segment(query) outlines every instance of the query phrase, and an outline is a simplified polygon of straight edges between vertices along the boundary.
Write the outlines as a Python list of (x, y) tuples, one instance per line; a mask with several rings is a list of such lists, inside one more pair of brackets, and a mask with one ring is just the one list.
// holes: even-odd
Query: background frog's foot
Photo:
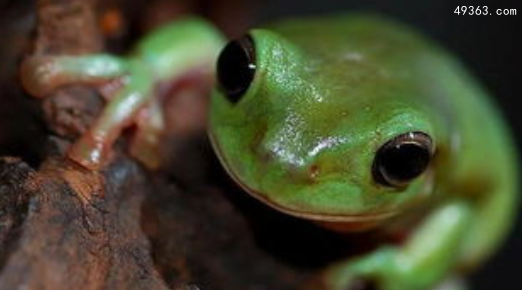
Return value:
[(130, 154), (150, 169), (157, 169), (161, 163), (161, 154), (159, 146), (160, 138), (165, 128), (165, 125), (163, 116), (163, 112), (158, 99), (153, 98), (147, 106), (141, 109), (136, 118), (136, 132), (132, 139), (130, 147)]
[[(21, 66), (21, 80), (24, 87), (30, 94), (36, 97), (43, 97), (60, 87), (71, 84), (105, 85), (100, 87), (101, 91), (109, 101), (105, 109), (92, 127), (70, 148), (68, 155), (72, 160), (89, 169), (94, 170), (100, 169), (109, 159), (111, 147), (124, 128), (133, 123), (139, 109), (143, 107), (150, 94), (152, 82), (144, 67), (135, 61), (130, 63), (115, 56), (101, 54), (83, 56), (33, 56), (26, 59)], [(159, 108), (148, 114), (158, 114), (160, 117), (150, 116), (142, 119), (137, 139), (141, 145), (135, 147), (139, 148), (137, 155), (144, 164), (158, 162), (151, 157), (143, 157), (147, 155), (153, 156), (155, 148), (150, 146), (157, 143), (156, 125), (158, 117), (162, 127), (161, 112)]]
[(136, 64), (128, 77), (124, 86), (108, 103), (100, 116), (95, 122), (93, 126), (70, 148), (68, 155), (71, 159), (91, 170), (99, 170), (107, 163), (114, 143), (117, 140), (124, 128), (136, 122), (139, 110), (143, 108), (151, 96), (152, 81), (144, 68)]
[(118, 57), (102, 54), (85, 56), (30, 56), (22, 62), (20, 70), (20, 76), (23, 87), (34, 97), (43, 97), (51, 93), (58, 88), (70, 84), (101, 84), (107, 82), (123, 75), (128, 71), (126, 62)]

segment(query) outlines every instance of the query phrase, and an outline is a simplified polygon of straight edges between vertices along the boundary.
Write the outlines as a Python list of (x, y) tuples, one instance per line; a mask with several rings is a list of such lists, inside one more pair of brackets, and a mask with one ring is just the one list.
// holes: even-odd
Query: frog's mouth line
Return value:
[(217, 157), (221, 162), (226, 171), (237, 184), (251, 196), (274, 209), (278, 211), (295, 217), (313, 221), (329, 222), (336, 223), (351, 223), (374, 222), (390, 218), (396, 215), (397, 211), (380, 212), (368, 214), (337, 214), (319, 213), (299, 211), (282, 206), (263, 195), (258, 191), (251, 188), (241, 181), (241, 179), (232, 170), (228, 161), (222, 153), (221, 148), (215, 138), (215, 137), (209, 128), (208, 133), (212, 145), (216, 152)]

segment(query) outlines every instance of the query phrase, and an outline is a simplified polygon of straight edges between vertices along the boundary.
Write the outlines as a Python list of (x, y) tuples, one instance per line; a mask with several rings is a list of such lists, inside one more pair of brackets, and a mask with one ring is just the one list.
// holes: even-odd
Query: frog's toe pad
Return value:
[(33, 56), (23, 61), (20, 68), (20, 77), (23, 88), (30, 94), (35, 97), (43, 97), (51, 93), (54, 88), (57, 81), (56, 78), (56, 70), (53, 64), (53, 57)]

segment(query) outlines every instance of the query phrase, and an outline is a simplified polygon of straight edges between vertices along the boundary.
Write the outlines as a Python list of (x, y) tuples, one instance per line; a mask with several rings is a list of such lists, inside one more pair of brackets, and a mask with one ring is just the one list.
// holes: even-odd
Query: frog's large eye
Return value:
[(432, 139), (426, 134), (422, 132), (409, 132), (395, 137), (380, 147), (376, 154), (372, 168), (374, 179), (379, 183), (386, 186), (400, 187), (405, 185), (409, 182), (423, 173), (428, 167), (434, 151)]
[(239, 101), (241, 97), (248, 89), (254, 77), (256, 67), (255, 58), (255, 46), (251, 35), (247, 35), (232, 41), (225, 46), (220, 55), (217, 62), (217, 76), (220, 88), (231, 103), (235, 103)]

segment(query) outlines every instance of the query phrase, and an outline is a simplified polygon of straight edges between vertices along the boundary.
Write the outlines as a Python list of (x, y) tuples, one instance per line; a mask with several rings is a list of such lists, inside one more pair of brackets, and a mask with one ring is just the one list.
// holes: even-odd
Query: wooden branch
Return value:
[[(168, 289), (156, 270), (151, 258), (148, 240), (141, 230), (140, 219), (142, 202), (146, 193), (145, 174), (131, 161), (123, 157), (103, 174), (89, 172), (61, 158), (48, 156), (37, 172), (16, 158), (4, 158), (0, 162), (0, 290), (25, 289)], [(37, 6), (37, 34), (33, 54), (78, 54), (94, 52), (101, 49), (101, 38), (96, 28), (94, 1), (78, 0), (41, 0)], [(101, 106), (101, 101), (92, 89), (83, 87), (70, 87), (59, 91), (44, 102), (47, 124), (55, 134), (67, 138), (74, 138), (86, 128)], [(56, 144), (62, 144), (64, 140), (56, 139)], [(61, 149), (66, 146), (54, 146)]]
[[(87, 172), (59, 159), (50, 159), (37, 173), (19, 160), (5, 159), (0, 162), (2, 192), (2, 224), (7, 225), (1, 228), (0, 234), (3, 250), (0, 256), (3, 263), (0, 275), (0, 290), (25, 289), (93, 289), (168, 289), (156, 271), (150, 256), (148, 240), (142, 232), (140, 226), (140, 213), (146, 185), (141, 171), (134, 164), (124, 160), (118, 162), (108, 170), (110, 183), (104, 186), (102, 176)], [(86, 203), (78, 194), (83, 190), (100, 190), (97, 198)]]

